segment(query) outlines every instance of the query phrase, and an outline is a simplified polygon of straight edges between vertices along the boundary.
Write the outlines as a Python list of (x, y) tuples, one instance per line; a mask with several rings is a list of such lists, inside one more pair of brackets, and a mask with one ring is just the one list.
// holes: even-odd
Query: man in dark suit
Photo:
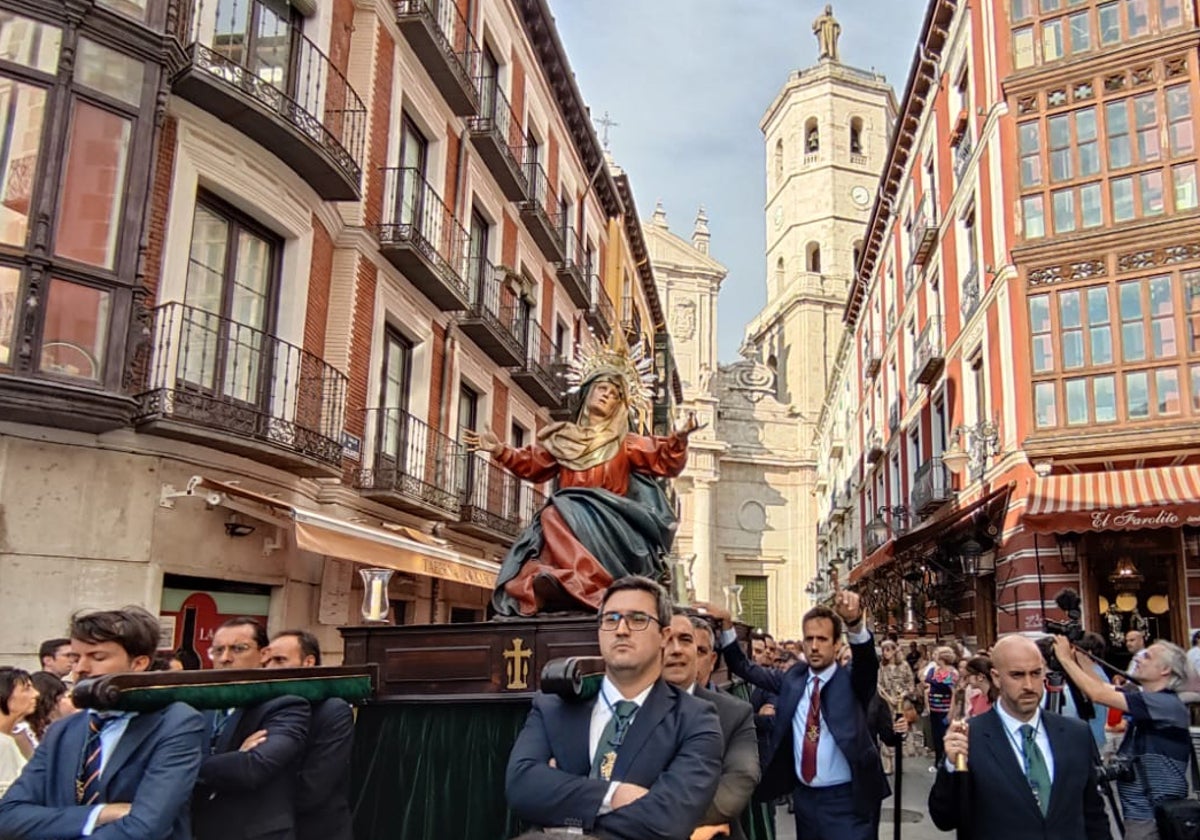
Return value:
[[(23, 772), (0, 803), (0, 839), (45, 840), (90, 836), (99, 840), (191, 840), (187, 804), (199, 767), (204, 738), (203, 716), (180, 702), (156, 712), (132, 713), (83, 713), (72, 715), (53, 724)], [(159, 635), (159, 620), (143, 609), (134, 607), (75, 616), (70, 633), (77, 680), (148, 669), (155, 653)]]
[[(866, 710), (876, 693), (879, 662), (870, 632), (865, 629), (859, 598), (854, 592), (839, 592), (833, 610), (821, 605), (813, 608), (802, 618), (803, 648), (807, 661), (782, 672), (750, 663), (737, 642), (729, 612), (712, 604), (703, 605), (722, 625), (722, 651), (730, 671), (746, 681), (778, 694), (776, 717), (757, 795), (765, 800), (792, 794), (798, 840), (873, 840), (877, 836), (880, 802), (890, 793)], [(844, 620), (852, 654), (851, 667), (842, 669), (835, 662)]]
[[(211, 741), (201, 763), (192, 802), (193, 826), (196, 840), (246, 840), (262, 838), (295, 840), (295, 794), (297, 779), (306, 745), (310, 710), (308, 702), (299, 697), (287, 696), (246, 707), (206, 713)], [(222, 625), (214, 634), (209, 653), (217, 669), (256, 669), (265, 661), (268, 642), (265, 628), (251, 618), (234, 618)]]
[[(348, 802), (354, 719), (352, 707), (341, 698), (329, 698), (312, 704), (307, 743), (297, 783), (296, 802), (296, 840), (352, 840), (352, 818)], [(312, 634), (302, 630), (288, 630), (275, 635), (270, 644), (266, 668), (315, 667), (320, 665), (320, 649), (318, 641)]]
[(749, 802), (761, 774), (752, 707), (745, 701), (704, 687), (699, 681), (699, 645), (711, 652), (713, 643), (713, 629), (707, 621), (678, 612), (673, 616), (664, 655), (663, 676), (667, 682), (713, 704), (717, 711), (722, 731), (724, 752), (722, 771), (716, 794), (702, 821), (701, 826), (723, 826), (734, 840), (745, 840), (745, 835), (739, 823), (739, 818)]
[[(969, 834), (972, 840), (1008, 840), (1016, 837), (1061, 840), (1110, 840), (1111, 835), (1096, 779), (1096, 748), (1087, 723), (1040, 709), (1044, 690), (1045, 662), (1034, 641), (1017, 635), (1001, 639), (992, 650), (992, 675), (1001, 695), (993, 709), (966, 722), (954, 721), (945, 741), (946, 757), (929, 795), (929, 813), (935, 825), (945, 832), (956, 828)], [(951, 772), (960, 755), (967, 759), (968, 769), (963, 773)]]
[(645, 578), (630, 576), (614, 581), (604, 595), (599, 614), (599, 645), (606, 668), (599, 695), (592, 702), (576, 703), (539, 693), (511, 752), (506, 775), (506, 797), (516, 816), (537, 826), (582, 829), (606, 840), (686, 840), (703, 817), (717, 789), (722, 763), (722, 736), (715, 707), (661, 680), (663, 646), (672, 608), (664, 588)]

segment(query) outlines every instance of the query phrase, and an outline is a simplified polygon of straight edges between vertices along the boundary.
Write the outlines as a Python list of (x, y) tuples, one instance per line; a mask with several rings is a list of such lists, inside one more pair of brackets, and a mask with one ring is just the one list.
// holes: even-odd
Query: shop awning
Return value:
[(194, 476), (183, 495), (206, 497), (212, 504), (226, 504), (227, 499), (247, 501), (264, 508), (263, 514), (282, 524), (290, 523), (297, 547), (315, 553), (366, 565), (448, 580), (488, 589), (494, 588), (498, 570), (494, 562), (467, 556), (446, 547), (434, 538), (413, 529), (400, 527), (393, 531), (352, 522), (304, 508), (224, 482), (202, 476)]
[(1200, 526), (1200, 466), (1179, 466), (1058, 475), (1036, 479), (1032, 485), (1024, 516), (1026, 527), (1038, 532), (1071, 532), (1179, 527), (1185, 525)]

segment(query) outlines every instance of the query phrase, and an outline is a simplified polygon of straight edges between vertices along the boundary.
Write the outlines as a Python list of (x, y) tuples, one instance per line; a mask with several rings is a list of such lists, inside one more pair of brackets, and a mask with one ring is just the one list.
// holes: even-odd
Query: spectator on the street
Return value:
[(50, 724), (77, 711), (71, 699), (68, 687), (61, 679), (49, 672), (42, 671), (31, 674), (31, 680), (39, 695), (35, 711), (26, 719), (36, 744), (43, 739)]
[(941, 764), (944, 757), (943, 743), (948, 724), (948, 716), (954, 689), (958, 682), (958, 673), (955, 667), (955, 651), (949, 647), (940, 647), (935, 652), (934, 668), (925, 680), (927, 704), (929, 709), (932, 742), (934, 753), (934, 767)]
[(672, 613), (669, 596), (659, 584), (641, 576), (626, 576), (611, 583), (603, 597), (598, 618), (598, 644), (606, 667), (597, 698), (581, 708), (558, 696), (536, 693), (530, 712), (509, 756), (505, 789), (510, 808), (521, 820), (544, 827), (566, 827), (595, 832), (611, 840), (642, 840), (649, 836), (666, 840), (687, 840), (708, 809), (720, 781), (723, 754), (722, 733), (715, 707), (662, 680), (662, 652)]
[(42, 670), (53, 674), (66, 682), (70, 682), (73, 669), (78, 659), (77, 654), (73, 652), (70, 638), (54, 638), (42, 642), (39, 648), (39, 660)]
[(761, 774), (758, 749), (752, 709), (748, 703), (732, 696), (706, 689), (699, 679), (698, 660), (698, 645), (711, 650), (714, 643), (713, 628), (706, 620), (676, 613), (672, 618), (669, 637), (664, 648), (663, 677), (669, 683), (713, 704), (719, 717), (723, 741), (723, 760), (720, 781), (712, 802), (700, 824), (704, 826), (724, 826), (732, 840), (746, 840), (738, 819), (749, 803)]
[[(296, 840), (352, 840), (352, 819), (349, 803), (350, 766), (354, 720), (351, 705), (339, 698), (328, 698), (312, 704), (307, 743), (299, 772), (296, 796)], [(287, 630), (274, 635), (268, 650), (266, 668), (304, 668), (321, 666), (320, 642), (310, 633), (303, 630)]]
[(910, 641), (908, 650), (905, 656), (905, 660), (913, 671), (915, 677), (918, 670), (918, 664), (922, 657), (916, 641)]
[(1146, 634), (1143, 630), (1137, 629), (1131, 629), (1125, 633), (1124, 637), (1126, 650), (1130, 657), (1130, 660), (1125, 673), (1129, 675), (1134, 675), (1136, 670), (1136, 659), (1138, 654), (1142, 651), (1146, 649)]
[[(904, 712), (905, 701), (914, 691), (914, 680), (913, 673), (907, 662), (900, 657), (898, 644), (890, 639), (881, 644), (881, 661), (878, 691), (893, 717)], [(885, 773), (891, 774), (893, 770), (894, 756), (894, 747), (882, 738), (881, 756)]]
[(14, 730), (35, 710), (39, 696), (29, 673), (21, 669), (6, 666), (0, 668), (0, 794), (13, 783), (21, 772), (33, 751), (23, 749), (23, 737)]
[(978, 655), (968, 660), (964, 670), (965, 695), (966, 707), (965, 711), (968, 718), (980, 715), (991, 709), (996, 701), (999, 692), (992, 679), (992, 663), (989, 657)]
[[(139, 840), (191, 840), (187, 803), (192, 791), (204, 745), (203, 716), (183, 703), (172, 703), (160, 711), (136, 713), (90, 712), (73, 715), (49, 729), (25, 770), (0, 802), (0, 837), (27, 840), (56, 840), (92, 836), (97, 840), (132, 838)], [(76, 615), (70, 632), (72, 650), (78, 655), (74, 675), (80, 680), (113, 674), (146, 671), (154, 654), (160, 633), (159, 618), (138, 607)]]
[[(192, 801), (195, 840), (245, 840), (270, 837), (274, 840), (295, 840), (296, 782), (307, 741), (310, 708), (308, 702), (296, 696), (283, 696), (246, 707), (206, 712), (210, 740), (202, 762)], [(227, 621), (215, 631), (209, 653), (216, 669), (254, 669), (264, 665), (268, 644), (266, 629), (253, 618), (239, 617)]]

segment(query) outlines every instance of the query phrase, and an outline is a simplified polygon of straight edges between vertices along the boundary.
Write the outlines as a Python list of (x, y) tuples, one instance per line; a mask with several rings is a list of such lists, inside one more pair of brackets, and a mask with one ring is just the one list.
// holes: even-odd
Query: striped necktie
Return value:
[(88, 734), (84, 749), (84, 758), (76, 785), (77, 803), (83, 805), (92, 805), (98, 801), (100, 794), (100, 779), (103, 760), (103, 751), (101, 736), (103, 730), (120, 718), (116, 717), (102, 717), (90, 713), (88, 720)]

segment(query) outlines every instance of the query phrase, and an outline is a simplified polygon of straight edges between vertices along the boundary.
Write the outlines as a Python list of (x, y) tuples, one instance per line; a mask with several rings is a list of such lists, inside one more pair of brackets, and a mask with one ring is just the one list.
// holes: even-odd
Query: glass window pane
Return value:
[(1035, 402), (1036, 424), (1038, 428), (1053, 427), (1057, 425), (1057, 418), (1054, 382), (1040, 382), (1035, 384)]
[(1183, 0), (1159, 0), (1159, 18), (1161, 28), (1166, 29), (1181, 25), (1182, 21), (1182, 4)]
[(1175, 209), (1180, 211), (1193, 209), (1197, 208), (1197, 196), (1196, 167), (1194, 163), (1173, 167), (1173, 188)]
[(1098, 16), (1100, 32), (1100, 41), (1102, 45), (1111, 45), (1119, 42), (1121, 38), (1119, 19), (1119, 10), (1117, 1), (1098, 6)]
[(1013, 31), (1014, 57), (1014, 68), (1021, 69), (1034, 65), (1034, 36), (1031, 26)]
[(1101, 190), (1100, 185), (1096, 183), (1083, 186), (1079, 190), (1082, 219), (1082, 228), (1090, 228), (1100, 226), (1103, 220)]
[(1104, 287), (1087, 289), (1087, 307), (1089, 323), (1093, 326), (1109, 323), (1109, 319), (1108, 289)]
[(1042, 25), (1043, 61), (1049, 61), (1056, 60), (1062, 57), (1064, 53), (1063, 45), (1062, 20), (1055, 20)]
[(1068, 425), (1080, 425), (1088, 422), (1088, 412), (1087, 379), (1075, 379), (1065, 381), (1066, 412)]
[(42, 89), (4, 78), (0, 83), (0, 135), (5, 141), (0, 147), (0, 243), (21, 247), (25, 244), (28, 232), (28, 220), (38, 167), (46, 103), (46, 92)]
[(1192, 406), (1193, 412), (1200, 412), (1200, 366), (1193, 366), (1191, 369), (1191, 386)]
[(1098, 423), (1115, 421), (1117, 419), (1116, 408), (1115, 382), (1113, 375), (1096, 377), (1092, 380), (1093, 386), (1093, 400), (1095, 419)]
[(16, 314), (20, 282), (20, 271), (10, 267), (0, 267), (0, 366), (8, 366), (12, 364), (12, 355), (11, 351), (16, 321)]
[(1127, 37), (1137, 37), (1145, 34), (1148, 30), (1148, 0), (1124, 0), (1126, 13)]
[(54, 74), (57, 70), (62, 33), (59, 28), (5, 11), (0, 11), (0, 58), (48, 74)]
[(1188, 86), (1177, 86), (1168, 89), (1165, 93), (1171, 153), (1175, 155), (1188, 154), (1193, 150), (1195, 143), (1191, 113), (1191, 100)]
[(38, 366), (41, 371), (98, 382), (102, 378), (109, 327), (111, 300), (108, 292), (55, 278), (50, 283), (46, 302), (42, 342)]
[(1141, 321), (1130, 324), (1126, 324), (1122, 326), (1123, 360), (1128, 361), (1139, 361), (1144, 360), (1146, 356), (1144, 330)]
[(1040, 0), (1040, 11), (1044, 13), (1055, 11), (1061, 7), (1062, 0)]
[(1107, 326), (1091, 327), (1090, 334), (1091, 365), (1103, 365), (1112, 363), (1112, 344), (1111, 327)]
[(1030, 318), (1030, 328), (1033, 333), (1050, 332), (1051, 326), (1048, 295), (1038, 295), (1029, 298)]
[(1022, 213), (1024, 221), (1024, 234), (1026, 238), (1039, 238), (1045, 236), (1045, 227), (1043, 203), (1043, 199), (1041, 195), (1022, 198)]
[(1143, 173), (1139, 177), (1139, 189), (1143, 216), (1161, 215), (1164, 211), (1162, 171), (1155, 170)]
[(1144, 372), (1126, 373), (1125, 378), (1126, 413), (1129, 419), (1143, 419), (1149, 416), (1148, 374)]
[(78, 84), (95, 90), (136, 107), (141, 99), (145, 69), (141, 62), (85, 38), (80, 38), (75, 67), (75, 80)]
[(1160, 416), (1177, 414), (1181, 411), (1180, 400), (1180, 393), (1177, 368), (1155, 370), (1155, 383), (1157, 403), (1157, 412)]
[(1157, 105), (1154, 95), (1146, 95), (1135, 98), (1134, 105), (1135, 124), (1138, 130), (1137, 135), (1138, 160), (1142, 162), (1151, 162), (1159, 160), (1161, 156), (1157, 110)]
[(1033, 356), (1032, 365), (1035, 373), (1041, 373), (1053, 371), (1053, 356), (1052, 337), (1048, 334), (1033, 336)]
[(1074, 369), (1082, 367), (1084, 363), (1083, 354), (1083, 336), (1082, 331), (1077, 329), (1061, 333), (1062, 355), (1062, 365), (1064, 369)]
[(1078, 327), (1081, 323), (1080, 291), (1069, 291), (1058, 294), (1060, 327), (1065, 328)]
[(1079, 53), (1087, 50), (1091, 47), (1090, 15), (1086, 12), (1073, 15), (1069, 18), (1070, 26), (1070, 48), (1072, 53)]
[(1056, 233), (1063, 233), (1075, 231), (1074, 197), (1073, 190), (1060, 190), (1052, 194), (1054, 229)]
[(1022, 155), (1034, 153), (1038, 152), (1040, 148), (1040, 124), (1037, 120), (1023, 123), (1018, 126), (1019, 148)]
[(103, 268), (112, 268), (115, 260), (123, 199), (131, 125), (130, 121), (82, 101), (76, 100), (69, 139), (54, 249), (58, 255)]
[(1170, 275), (1154, 277), (1148, 280), (1149, 294), (1149, 311), (1151, 315), (1158, 317), (1171, 315), (1173, 310), (1173, 284), (1172, 279)]
[(1108, 133), (1108, 142), (1109, 164), (1112, 169), (1127, 166), (1132, 163), (1132, 153), (1128, 135), (1129, 129), (1126, 101), (1121, 101), (1109, 103), (1105, 106), (1106, 125)]
[(1110, 183), (1113, 221), (1118, 222), (1130, 220), (1134, 217), (1133, 185), (1131, 178), (1125, 178), (1113, 179)]
[(1012, 0), (1011, 7), (1012, 21), (1018, 21), (1028, 17), (1032, 14), (1031, 0)]
[(1119, 308), (1122, 320), (1142, 319), (1141, 287), (1138, 281), (1133, 281), (1119, 284)]

